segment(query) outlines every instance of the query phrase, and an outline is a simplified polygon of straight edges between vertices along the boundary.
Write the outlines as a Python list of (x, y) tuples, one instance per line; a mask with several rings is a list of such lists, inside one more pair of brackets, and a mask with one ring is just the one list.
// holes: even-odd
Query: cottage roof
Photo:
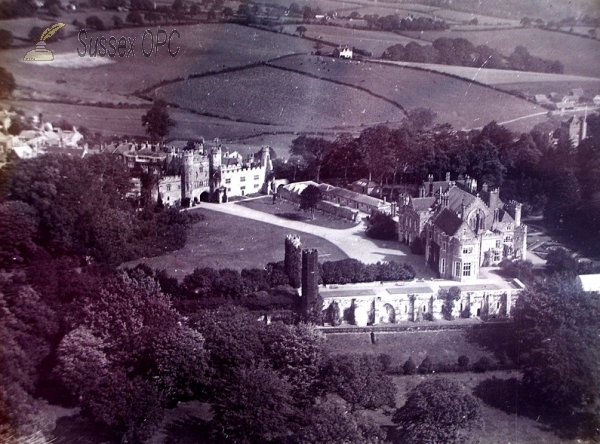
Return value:
[(595, 291), (596, 292), (600, 291), (600, 274), (591, 274), (587, 275), (579, 275), (577, 278), (578, 283), (580, 284), (583, 290), (587, 292), (591, 292)]
[(350, 185), (364, 187), (374, 186), (372, 187), (376, 186), (376, 182), (371, 180), (370, 182), (367, 178), (364, 178), (357, 180)]

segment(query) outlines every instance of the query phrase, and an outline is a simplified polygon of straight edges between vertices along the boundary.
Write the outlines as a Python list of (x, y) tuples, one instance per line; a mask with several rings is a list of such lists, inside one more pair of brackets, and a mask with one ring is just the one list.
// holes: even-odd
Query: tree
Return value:
[(593, 405), (599, 394), (600, 340), (597, 334), (600, 328), (600, 296), (596, 293), (585, 293), (577, 284), (574, 278), (559, 273), (552, 277), (525, 290), (520, 294), (515, 307), (514, 318), (517, 329), (516, 333), (522, 353), (528, 353), (529, 357), (524, 366), (523, 384), (533, 398), (541, 404), (568, 411), (574, 408), (579, 408)]
[(322, 198), (322, 192), (317, 186), (310, 184), (301, 192), (300, 196), (301, 200), (300, 205), (300, 209), (306, 211), (310, 210), (312, 219), (314, 220), (314, 213), (317, 206)]
[(260, 365), (256, 367), (237, 369), (231, 378), (220, 380), (219, 388), (215, 393), (214, 408), (215, 414), (215, 427), (227, 442), (234, 442), (242, 444), (266, 443), (289, 434), (289, 423), (294, 417), (296, 412), (293, 406), (293, 399), (290, 393), (291, 387), (289, 383), (275, 371), (265, 366)]
[(120, 17), (115, 15), (112, 18), (114, 28), (118, 29), (122, 27), (123, 25), (123, 19)]
[(424, 381), (409, 393), (406, 403), (394, 413), (392, 420), (399, 425), (400, 431), (405, 441), (416, 444), (435, 443), (455, 444), (469, 442), (471, 432), (482, 426), (481, 413), (481, 408), (477, 400), (463, 389), (460, 385), (447, 379), (440, 378)]
[(381, 366), (376, 357), (365, 355), (338, 355), (327, 360), (321, 368), (320, 384), (322, 391), (336, 394), (343, 398), (355, 408), (360, 407), (367, 409), (375, 409), (385, 406), (393, 407), (395, 403), (394, 395), (395, 391), (393, 383), (390, 377), (383, 373)]
[(365, 234), (369, 237), (374, 239), (389, 240), (397, 240), (398, 235), (397, 230), (397, 225), (392, 216), (381, 212), (376, 212), (369, 220), (367, 229)]
[(101, 19), (97, 16), (90, 16), (86, 18), (86, 25), (96, 30), (100, 31), (105, 29), (104, 24)]
[(222, 12), (223, 16), (227, 18), (231, 18), (234, 14), (234, 12), (232, 8), (230, 7), (225, 7)]
[(13, 36), (12, 32), (7, 30), (1, 29), (0, 32), (0, 50), (2, 50), (10, 48), (13, 42)]
[(353, 412), (348, 409), (346, 404), (340, 400), (332, 400), (328, 399), (300, 412), (300, 420), (296, 432), (286, 442), (293, 444), (313, 444), (317, 443), (338, 444), (381, 444), (386, 442), (383, 430), (368, 417), (361, 412)]
[(57, 373), (72, 395), (78, 399), (81, 407), (96, 420), (108, 425), (125, 439), (140, 441), (147, 438), (159, 424), (164, 407), (173, 405), (182, 400), (188, 400), (205, 382), (207, 368), (202, 335), (186, 325), (186, 320), (170, 307), (170, 300), (162, 294), (155, 280), (140, 273), (134, 277), (124, 273), (104, 280), (92, 297), (76, 301), (79, 308), (78, 315), (72, 319), (73, 328), (63, 339), (59, 348)]
[(328, 156), (332, 153), (333, 147), (333, 143), (321, 138), (313, 138), (302, 135), (292, 141), (292, 145), (289, 152), (293, 155), (300, 155), (308, 165), (308, 170), (314, 171), (315, 177), (315, 181), (319, 184), (320, 178), (321, 170), (328, 160)]
[(274, 369), (280, 372), (292, 385), (296, 399), (310, 395), (308, 389), (319, 375), (319, 369), (324, 353), (324, 336), (313, 326), (304, 324), (292, 325), (286, 325), (282, 323), (274, 323), (267, 327), (261, 339), (265, 349), (265, 353)]
[(126, 18), (126, 22), (135, 25), (143, 25), (144, 21), (141, 14), (136, 10), (132, 10), (127, 16)]
[(307, 28), (301, 25), (296, 28), (296, 33), (300, 35), (301, 37), (305, 37), (304, 36), (307, 31)]
[(12, 94), (16, 87), (16, 83), (13, 74), (8, 71), (2, 67), (0, 67), (0, 99), (6, 99), (10, 98)]
[(165, 102), (161, 100), (156, 100), (150, 110), (146, 114), (142, 116), (142, 126), (146, 126), (146, 132), (150, 137), (153, 142), (163, 142), (165, 137), (169, 134), (171, 128), (176, 126), (176, 122), (171, 119), (167, 110), (167, 106)]

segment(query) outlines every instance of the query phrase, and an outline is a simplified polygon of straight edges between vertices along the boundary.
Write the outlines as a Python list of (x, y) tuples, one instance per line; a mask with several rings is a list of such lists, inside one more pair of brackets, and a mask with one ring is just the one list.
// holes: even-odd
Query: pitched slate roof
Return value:
[(476, 196), (455, 186), (448, 190), (448, 208), (453, 211), (457, 212), (461, 210), (462, 203), (467, 207), (476, 200)]
[(463, 222), (455, 213), (446, 208), (445, 208), (433, 219), (433, 224), (442, 230), (446, 234), (450, 236), (454, 235), (459, 228)]
[(426, 197), (422, 198), (413, 198), (411, 199), (412, 207), (416, 212), (428, 211), (431, 207), (432, 208), (436, 201), (436, 197)]

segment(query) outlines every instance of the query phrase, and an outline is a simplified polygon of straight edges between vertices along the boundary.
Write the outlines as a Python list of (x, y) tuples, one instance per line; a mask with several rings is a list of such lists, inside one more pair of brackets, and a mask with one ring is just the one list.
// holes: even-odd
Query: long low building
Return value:
[(448, 299), (445, 295), (452, 292), (457, 293), (456, 288), (460, 289), (458, 300), (454, 300), (451, 315), (455, 318), (475, 318), (486, 319), (510, 317), (518, 293), (525, 287), (517, 280), (509, 281), (482, 279), (468, 284), (445, 280), (418, 280), (407, 282), (381, 282), (361, 284), (329, 285), (319, 287), (319, 293), (323, 299), (326, 321), (331, 324), (342, 323), (360, 326), (391, 324), (402, 322), (417, 322), (444, 318), (444, 306)]

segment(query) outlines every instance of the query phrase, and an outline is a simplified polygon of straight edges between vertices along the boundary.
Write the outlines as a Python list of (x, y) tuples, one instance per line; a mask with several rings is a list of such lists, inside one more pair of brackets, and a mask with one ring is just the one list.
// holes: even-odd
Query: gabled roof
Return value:
[(476, 196), (455, 186), (448, 190), (448, 208), (453, 211), (458, 212), (460, 211), (463, 204), (467, 207), (476, 200)]
[(463, 222), (455, 213), (446, 208), (445, 208), (433, 219), (433, 224), (442, 230), (446, 235), (453, 236), (461, 226)]
[(411, 203), (413, 210), (417, 212), (427, 211), (432, 208), (436, 201), (436, 197), (425, 197), (423, 198), (412, 198)]
[(334, 188), (326, 192), (327, 194), (350, 200), (374, 207), (379, 207), (385, 205), (385, 204), (382, 200), (369, 196), (363, 194), (340, 188)]

